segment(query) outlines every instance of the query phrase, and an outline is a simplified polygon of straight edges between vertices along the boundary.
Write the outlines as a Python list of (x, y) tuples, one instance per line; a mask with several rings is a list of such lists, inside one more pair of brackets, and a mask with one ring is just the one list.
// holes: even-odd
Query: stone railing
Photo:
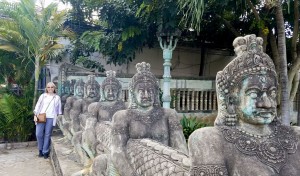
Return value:
[[(172, 99), (171, 104), (171, 108), (173, 108), (178, 112), (198, 112), (209, 111), (213, 111), (217, 110), (217, 100), (216, 91), (211, 89), (209, 90), (189, 89), (181, 88), (179, 89), (171, 89), (171, 95)], [(128, 90), (122, 90), (122, 98), (124, 102), (128, 102), (129, 98), (129, 94)]]
[(213, 111), (217, 110), (217, 100), (216, 91), (214, 90), (207, 90), (187, 89), (171, 89), (171, 97), (172, 95), (171, 107), (176, 109), (177, 112), (190, 112), (209, 111)]

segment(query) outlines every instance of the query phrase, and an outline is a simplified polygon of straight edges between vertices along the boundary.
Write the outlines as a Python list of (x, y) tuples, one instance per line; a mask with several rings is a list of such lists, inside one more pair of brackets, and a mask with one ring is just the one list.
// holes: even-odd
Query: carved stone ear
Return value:
[(233, 95), (229, 95), (227, 100), (226, 103), (227, 110), (228, 114), (236, 114), (236, 108), (238, 104), (238, 100), (237, 96)]

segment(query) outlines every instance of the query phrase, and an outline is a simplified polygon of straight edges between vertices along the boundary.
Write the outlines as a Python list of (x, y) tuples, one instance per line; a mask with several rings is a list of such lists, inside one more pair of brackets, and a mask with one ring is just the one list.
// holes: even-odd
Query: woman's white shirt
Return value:
[(48, 118), (52, 118), (56, 117), (55, 106), (54, 102), (55, 104), (54, 97), (56, 95), (48, 95), (46, 94), (43, 101), (43, 105), (41, 110), (40, 113), (46, 113), (46, 117)]

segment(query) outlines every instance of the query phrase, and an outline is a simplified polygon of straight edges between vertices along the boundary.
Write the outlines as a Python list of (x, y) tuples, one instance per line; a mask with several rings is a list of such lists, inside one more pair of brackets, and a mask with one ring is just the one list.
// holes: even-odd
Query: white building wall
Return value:
[[(199, 76), (201, 60), (201, 49), (197, 48), (176, 47), (173, 53), (171, 70), (171, 74), (173, 78), (181, 79), (182, 80), (171, 81), (172, 87), (179, 87), (183, 88), (187, 86), (190, 87), (195, 87), (192, 83), (184, 81), (186, 79), (199, 79), (204, 78)], [(136, 73), (135, 64), (141, 62), (146, 62), (151, 64), (151, 70), (158, 78), (162, 78), (163, 72), (163, 52), (161, 48), (145, 48), (140, 52), (136, 52), (136, 57), (131, 63), (118, 66), (111, 64), (107, 64), (107, 60), (102, 54), (98, 53), (94, 53), (91, 55), (91, 59), (99, 62), (104, 66), (105, 70), (112, 70), (116, 71), (120, 75), (132, 75)], [(213, 79), (218, 71), (222, 70), (229, 61), (234, 58), (234, 56), (230, 56), (228, 51), (206, 49), (204, 66), (203, 75), (205, 77), (209, 77)], [(69, 63), (69, 56), (65, 56), (63, 62), (57, 63), (53, 61), (49, 63), (47, 67), (50, 71), (51, 79), (53, 82), (58, 77), (60, 65), (64, 62)], [(61, 43), (65, 44), (66, 46), (70, 47), (70, 43), (66, 40), (62, 40)]]

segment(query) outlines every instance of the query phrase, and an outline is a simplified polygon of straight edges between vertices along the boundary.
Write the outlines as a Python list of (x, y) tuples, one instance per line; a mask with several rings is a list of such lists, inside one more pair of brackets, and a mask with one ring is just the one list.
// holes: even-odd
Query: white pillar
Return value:
[(177, 37), (174, 41), (174, 46), (173, 43), (173, 36), (170, 36), (170, 40), (168, 41), (163, 41), (161, 37), (158, 37), (159, 42), (161, 47), (163, 51), (163, 56), (164, 62), (163, 66), (164, 66), (163, 85), (163, 98), (162, 96), (163, 103), (163, 107), (166, 108), (170, 108), (171, 97), (170, 94), (170, 86), (171, 76), (170, 71), (171, 65), (172, 53), (176, 46), (178, 40)]

